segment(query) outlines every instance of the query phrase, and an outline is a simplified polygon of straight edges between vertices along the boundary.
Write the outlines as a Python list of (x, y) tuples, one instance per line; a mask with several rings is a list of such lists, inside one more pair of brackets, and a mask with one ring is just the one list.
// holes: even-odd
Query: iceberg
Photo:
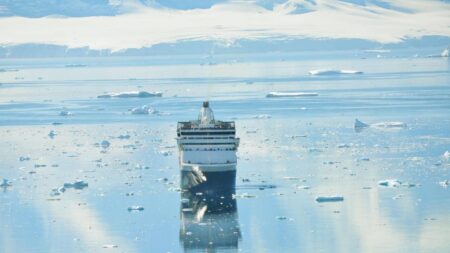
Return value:
[(450, 47), (448, 47), (445, 49), (444, 50), (441, 54), (441, 57), (449, 57), (449, 53)]
[(316, 197), (315, 201), (320, 203), (325, 202), (340, 202), (344, 201), (344, 197), (342, 196), (319, 196), (317, 197)]
[(443, 157), (447, 160), (449, 160), (450, 158), (450, 152), (449, 151), (445, 151), (443, 155)]
[(268, 98), (277, 97), (303, 97), (318, 96), (318, 93), (310, 92), (271, 92), (265, 96)]
[(359, 74), (363, 74), (363, 72), (362, 71), (352, 70), (345, 70), (327, 69), (319, 69), (317, 70), (313, 70), (309, 71), (309, 74), (312, 75), (319, 76), (338, 75), (344, 75)]
[(160, 97), (162, 96), (162, 92), (156, 92), (136, 91), (127, 91), (129, 92), (124, 92), (108, 94), (100, 95), (96, 97), (99, 98), (141, 98), (156, 97)]
[(402, 182), (396, 179), (386, 179), (388, 180), (383, 180), (378, 182), (379, 187), (380, 186), (389, 187), (396, 187), (402, 185)]
[(64, 110), (60, 112), (59, 115), (60, 116), (70, 116), (74, 114), (68, 111)]
[(81, 180), (78, 180), (73, 183), (64, 183), (64, 186), (63, 186), (65, 189), (72, 188), (79, 190), (81, 190), (87, 187), (88, 187), (88, 183)]
[(380, 122), (372, 124), (368, 124), (361, 121), (357, 119), (355, 119), (354, 128), (357, 130), (361, 130), (364, 128), (373, 127), (371, 128), (384, 129), (395, 129), (406, 128), (407, 126), (407, 124), (403, 122), (391, 121), (393, 122)]
[(144, 207), (140, 206), (130, 206), (129, 208), (128, 206), (128, 211), (131, 211), (129, 212), (134, 211), (143, 211), (144, 209)]
[(7, 179), (3, 179), (2, 183), (0, 184), (0, 188), (4, 188), (4, 189), (8, 187), (11, 187), (12, 185)]

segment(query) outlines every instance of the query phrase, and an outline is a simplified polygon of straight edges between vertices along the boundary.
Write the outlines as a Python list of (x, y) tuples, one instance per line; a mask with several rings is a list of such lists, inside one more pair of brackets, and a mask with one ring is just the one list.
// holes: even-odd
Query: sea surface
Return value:
[[(450, 62), (448, 58), (428, 56), (439, 49), (428, 49), (423, 51), (407, 50), (342, 51), (336, 52), (274, 53), (246, 55), (182, 55), (178, 57), (125, 57), (2, 59), (0, 65), (0, 178), (5, 180), (0, 189), (0, 252), (66, 252), (419, 252), (450, 252), (450, 191), (446, 180), (450, 178), (450, 123)], [(198, 194), (188, 194), (180, 190), (180, 171), (175, 137), (177, 121), (196, 119), (203, 100), (209, 100), (217, 120), (235, 120), (240, 141), (235, 189), (218, 204)], [(96, 98), (100, 95), (126, 91), (163, 92), (162, 97), (132, 98)], [(313, 76), (307, 72), (316, 69), (359, 70), (362, 74)], [(310, 92), (318, 95), (307, 97), (265, 97), (270, 92)], [(145, 105), (154, 109), (152, 114), (132, 115), (131, 109)], [(317, 202), (316, 197), (342, 197), (341, 201)], [(355, 118), (367, 124), (366, 128), (354, 129)], [(392, 122), (402, 122), (401, 127), (392, 127)]]

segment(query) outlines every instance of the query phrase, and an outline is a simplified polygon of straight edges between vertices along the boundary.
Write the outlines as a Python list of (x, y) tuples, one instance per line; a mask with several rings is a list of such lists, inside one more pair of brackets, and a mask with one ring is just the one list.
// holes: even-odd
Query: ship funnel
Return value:
[(214, 122), (214, 115), (212, 110), (209, 106), (209, 102), (208, 101), (204, 101), (198, 117), (198, 119), (202, 125), (206, 125), (210, 124)]

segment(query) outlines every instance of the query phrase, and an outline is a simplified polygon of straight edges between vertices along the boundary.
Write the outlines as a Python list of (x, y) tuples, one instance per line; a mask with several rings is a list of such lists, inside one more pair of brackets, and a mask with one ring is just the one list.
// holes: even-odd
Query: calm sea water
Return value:
[[(0, 190), (0, 252), (445, 252), (450, 250), (450, 193), (444, 182), (450, 179), (450, 159), (443, 154), (450, 149), (450, 61), (444, 58), (414, 57), (412, 52), (374, 54), (365, 52), (336, 52), (315, 57), (310, 55), (217, 56), (213, 62), (201, 56), (183, 56), (179, 60), (168, 58), (144, 58), (15, 59), (2, 61), (0, 68), (8, 70), (0, 73), (0, 177), (9, 180)], [(236, 121), (238, 135), (241, 139), (238, 155), (236, 189), (216, 201), (196, 194), (181, 193), (179, 189), (180, 177), (176, 145), (176, 122), (195, 118), (204, 99), (210, 99), (216, 118)], [(98, 99), (97, 95), (130, 90), (161, 91), (164, 96), (152, 98)], [(357, 132), (354, 128), (355, 117), (369, 124), (397, 121), (405, 123), (407, 128), (391, 129), (372, 127)], [(361, 70), (363, 75), (310, 76), (307, 71), (324, 68)], [(265, 98), (272, 91), (316, 92), (319, 96), (295, 98)], [(131, 115), (130, 109), (146, 104), (159, 111), (160, 115)], [(343, 196), (344, 202), (317, 203), (316, 196)], [(60, 187), (78, 180), (86, 181), (89, 185), (81, 189), (68, 188), (62, 193)], [(381, 180), (399, 180), (394, 188), (378, 185)], [(142, 206), (142, 211), (128, 211), (131, 206)], [(59, 116), (61, 111), (72, 112), (72, 116)], [(104, 139), (110, 143), (110, 147), (101, 147)], [(66, 67), (70, 64), (82, 64), (77, 67)]]

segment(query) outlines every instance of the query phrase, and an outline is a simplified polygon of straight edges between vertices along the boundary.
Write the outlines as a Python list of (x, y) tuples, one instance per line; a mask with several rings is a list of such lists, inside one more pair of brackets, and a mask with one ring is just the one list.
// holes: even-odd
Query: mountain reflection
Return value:
[(238, 219), (237, 207), (236, 200), (232, 197), (235, 193), (235, 176), (236, 174), (235, 165), (234, 168), (219, 172), (201, 172), (196, 169), (192, 170), (182, 170), (182, 179), (181, 184), (182, 188), (180, 212), (180, 240), (185, 252), (238, 252), (238, 245), (241, 235)]

